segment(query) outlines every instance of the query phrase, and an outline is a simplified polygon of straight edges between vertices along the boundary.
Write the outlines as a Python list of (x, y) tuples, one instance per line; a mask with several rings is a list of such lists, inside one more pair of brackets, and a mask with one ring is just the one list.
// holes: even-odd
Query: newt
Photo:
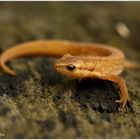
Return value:
[(62, 73), (68, 76), (80, 79), (87, 78), (96, 78), (104, 80), (108, 80), (113, 82), (117, 84), (120, 90), (119, 94), (121, 99), (114, 101), (121, 104), (120, 105), (124, 108), (129, 98), (128, 91), (125, 81), (120, 75), (124, 69), (125, 68), (134, 68), (138, 66), (135, 62), (127, 61), (126, 60), (124, 53), (120, 50), (116, 48), (103, 44), (78, 42), (62, 40), (39, 40), (37, 41), (31, 41), (19, 44), (15, 46), (8, 49), (1, 54), (0, 59), (0, 67), (7, 73), (11, 75), (16, 75), (16, 73), (6, 65), (6, 62), (14, 58), (20, 57), (23, 56), (49, 56), (60, 57), (62, 58), (58, 59), (54, 65), (54, 68), (61, 73)]

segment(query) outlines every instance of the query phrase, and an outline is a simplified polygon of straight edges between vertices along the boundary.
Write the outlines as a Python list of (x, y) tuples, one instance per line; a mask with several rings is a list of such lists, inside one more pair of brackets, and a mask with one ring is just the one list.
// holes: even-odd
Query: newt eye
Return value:
[(72, 64), (69, 64), (68, 66), (67, 64), (67, 68), (69, 71), (73, 71), (76, 67)]

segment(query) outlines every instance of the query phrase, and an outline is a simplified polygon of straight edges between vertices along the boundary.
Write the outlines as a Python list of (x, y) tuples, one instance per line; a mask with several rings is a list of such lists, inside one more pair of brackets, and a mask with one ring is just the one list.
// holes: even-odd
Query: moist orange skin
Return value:
[[(8, 67), (6, 66), (6, 62), (12, 59), (13, 58), (24, 56), (44, 55), (58, 57), (64, 56), (62, 58), (58, 59), (58, 60), (55, 64), (55, 69), (60, 72), (68, 76), (69, 76), (81, 79), (86, 78), (97, 78), (105, 80), (108, 80), (118, 84), (118, 85), (120, 89), (120, 99), (115, 101), (119, 103), (124, 107), (125, 106), (128, 100), (128, 92), (126, 84), (123, 78), (118, 75), (123, 71), (125, 64), (125, 58), (123, 52), (115, 48), (101, 44), (88, 43), (84, 43), (60, 40), (41, 40), (39, 41), (33, 41), (20, 44), (13, 47), (7, 50), (3, 53), (2, 54), (0, 58), (0, 63), (1, 67), (5, 72), (10, 74), (12, 75), (16, 75), (16, 73)], [(67, 67), (69, 64), (73, 64), (76, 68), (73, 70), (68, 70)]]

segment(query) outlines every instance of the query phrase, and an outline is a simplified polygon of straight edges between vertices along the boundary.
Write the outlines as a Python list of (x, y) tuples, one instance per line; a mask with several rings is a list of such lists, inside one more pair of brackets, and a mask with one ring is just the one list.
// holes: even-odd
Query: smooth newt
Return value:
[(126, 65), (131, 68), (131, 67), (135, 67), (135, 63), (130, 63), (125, 61), (125, 57), (123, 52), (115, 48), (103, 44), (85, 43), (76, 42), (59, 40), (42, 40), (38, 41), (33, 41), (20, 44), (13, 47), (7, 50), (3, 53), (2, 54), (0, 58), (0, 64), (2, 69), (6, 72), (12, 75), (16, 75), (16, 73), (8, 67), (6, 66), (6, 62), (12, 59), (13, 58), (24, 56), (44, 55), (58, 57), (64, 56), (63, 57), (56, 61), (55, 65), (54, 65), (56, 70), (68, 76), (69, 76), (81, 79), (86, 78), (97, 78), (105, 80), (108, 80), (118, 84), (120, 91), (120, 99), (115, 101), (121, 104), (123, 108), (124, 107), (129, 99), (127, 86), (123, 78), (118, 75), (123, 71), (123, 70)]

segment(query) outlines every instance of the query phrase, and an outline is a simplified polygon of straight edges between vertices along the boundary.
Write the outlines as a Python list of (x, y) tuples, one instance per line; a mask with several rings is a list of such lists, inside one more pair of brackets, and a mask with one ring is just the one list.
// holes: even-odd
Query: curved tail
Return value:
[[(7, 66), (6, 63), (9, 60), (13, 58), (15, 58), (23, 56), (30, 56), (43, 55), (59, 57), (68, 52), (70, 45), (66, 42), (68, 41), (57, 41), (59, 40), (51, 41), (44, 40), (41, 40), (37, 41), (33, 41), (22, 43), (20, 44), (10, 48), (3, 53), (1, 54), (0, 59), (0, 66), (5, 72), (10, 74), (11, 75), (16, 75), (15, 71), (14, 71)], [(61, 47), (64, 46), (66, 47)]]
[(5, 65), (5, 63), (0, 60), (0, 67), (7, 73), (14, 76), (16, 75), (16, 72), (8, 67), (9, 66)]

